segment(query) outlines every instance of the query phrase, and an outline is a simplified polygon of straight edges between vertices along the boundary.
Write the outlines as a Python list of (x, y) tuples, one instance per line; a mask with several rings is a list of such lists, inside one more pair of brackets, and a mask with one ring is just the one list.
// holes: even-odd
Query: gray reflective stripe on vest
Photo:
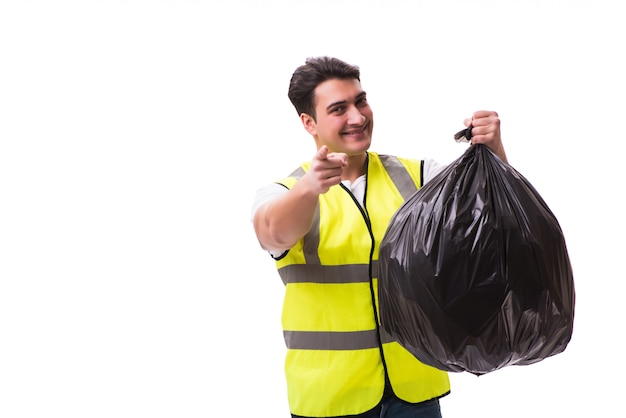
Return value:
[(304, 169), (301, 167), (299, 167), (290, 174), (289, 177), (291, 177), (295, 178), (299, 180), (305, 173)]
[(318, 201), (312, 221), (311, 227), (308, 233), (305, 235), (303, 245), (303, 252), (307, 265), (320, 265), (321, 261), (319, 257), (319, 243), (320, 237), (319, 233), (320, 225), (320, 210), (319, 199)]
[(382, 155), (378, 155), (382, 163), (404, 200), (406, 200), (417, 191), (417, 188), (407, 169), (402, 164), (396, 156)]
[[(347, 332), (327, 332), (305, 331), (283, 331), (287, 348), (292, 349), (325, 350), (351, 350), (377, 348), (379, 345), (378, 333), (374, 330)], [(382, 343), (388, 343), (397, 341), (381, 327), (380, 334)]]
[[(333, 265), (307, 264), (293, 264), (282, 267), (278, 271), (280, 276), (284, 284), (293, 283), (328, 283), (337, 284), (350, 283), (369, 282), (370, 279), (369, 264)], [(377, 277), (378, 271), (378, 259), (372, 262), (372, 277)]]
[(288, 349), (328, 350), (352, 350), (378, 348), (379, 346), (378, 334), (376, 330), (372, 329), (373, 330), (349, 332), (327, 332), (305, 331), (284, 331), (285, 342)]

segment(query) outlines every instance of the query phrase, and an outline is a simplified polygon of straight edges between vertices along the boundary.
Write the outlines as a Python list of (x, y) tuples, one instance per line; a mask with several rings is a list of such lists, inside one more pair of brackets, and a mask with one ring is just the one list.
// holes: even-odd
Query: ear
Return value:
[(305, 113), (302, 113), (300, 116), (301, 121), (303, 125), (303, 126), (308, 133), (314, 136), (316, 135), (317, 131), (316, 122), (312, 116)]

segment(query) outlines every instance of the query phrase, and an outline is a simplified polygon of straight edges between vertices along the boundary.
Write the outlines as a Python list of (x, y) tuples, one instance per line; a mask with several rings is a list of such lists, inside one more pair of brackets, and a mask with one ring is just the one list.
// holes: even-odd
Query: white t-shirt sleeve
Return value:
[[(258, 189), (256, 193), (254, 198), (252, 207), (250, 220), (253, 221), (255, 213), (261, 206), (270, 201), (288, 192), (287, 188), (279, 184), (275, 183), (271, 183)], [(271, 255), (276, 258), (283, 254), (285, 251), (281, 251), (269, 249), (264, 249)]]
[(425, 184), (446, 168), (447, 166), (436, 161), (431, 159), (425, 159), (424, 164), (423, 177), (424, 175), (423, 183)]
[(258, 189), (255, 195), (253, 202), (251, 213), (251, 222), (254, 218), (254, 213), (264, 204), (288, 192), (287, 188), (277, 183), (270, 183)]

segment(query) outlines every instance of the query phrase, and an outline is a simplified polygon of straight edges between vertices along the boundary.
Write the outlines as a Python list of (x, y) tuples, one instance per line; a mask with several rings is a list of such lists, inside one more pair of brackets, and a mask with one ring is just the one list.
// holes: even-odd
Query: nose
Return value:
[(359, 125), (363, 123), (365, 119), (365, 117), (361, 112), (356, 106), (351, 106), (348, 110), (348, 124), (353, 125)]

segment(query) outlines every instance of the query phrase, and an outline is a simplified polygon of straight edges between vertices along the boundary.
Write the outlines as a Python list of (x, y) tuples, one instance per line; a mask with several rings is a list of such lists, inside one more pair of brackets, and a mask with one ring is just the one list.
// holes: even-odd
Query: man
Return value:
[[(450, 392), (448, 373), (423, 364), (391, 338), (379, 325), (377, 297), (378, 248), (392, 216), (405, 199), (443, 168), (432, 160), (416, 160), (378, 154), (370, 151), (373, 127), (373, 114), (361, 85), (359, 68), (332, 57), (308, 58), (292, 75), (288, 95), (300, 118), (304, 128), (314, 139), (317, 151), (310, 162), (304, 163), (288, 177), (258, 191), (252, 211), (253, 226), (261, 246), (273, 256), (285, 287), (282, 321), (287, 350), (285, 366), (290, 410), (293, 417), (441, 417), (439, 399)], [(478, 111), (464, 124), (472, 129), (472, 142), (485, 144), (501, 158), (507, 160), (500, 136), (499, 118), (496, 112)]]

